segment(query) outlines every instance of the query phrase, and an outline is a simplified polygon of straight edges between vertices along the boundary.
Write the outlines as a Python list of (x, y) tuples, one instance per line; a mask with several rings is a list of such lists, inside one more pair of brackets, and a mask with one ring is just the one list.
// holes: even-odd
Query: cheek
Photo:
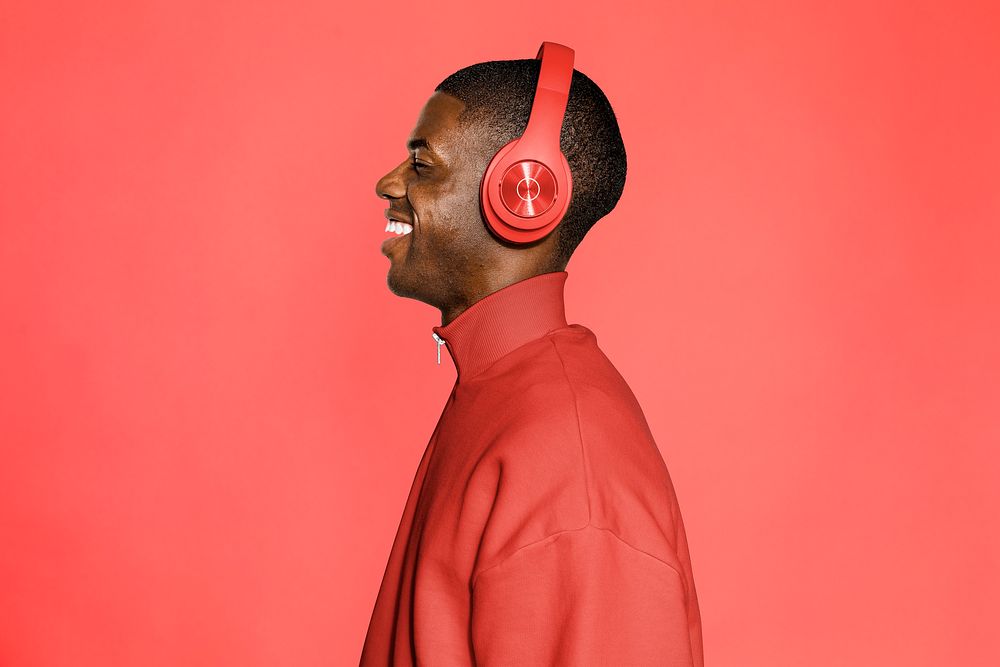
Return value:
[(418, 219), (428, 233), (434, 233), (445, 230), (457, 231), (460, 227), (462, 231), (468, 231), (470, 227), (481, 226), (478, 183), (456, 183), (452, 182), (431, 187), (411, 187), (410, 200)]

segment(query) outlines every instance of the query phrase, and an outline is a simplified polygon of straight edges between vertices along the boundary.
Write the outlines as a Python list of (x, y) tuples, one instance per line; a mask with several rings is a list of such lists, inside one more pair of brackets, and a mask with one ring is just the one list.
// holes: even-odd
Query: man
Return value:
[(387, 231), (394, 232), (381, 248), (391, 263), (386, 281), (393, 294), (425, 302), (441, 310), (443, 324), (432, 329), (439, 348), (445, 344), (456, 366), (458, 378), (419, 465), (385, 571), (362, 652), (361, 665), (703, 665), (701, 623), (684, 528), (670, 477), (635, 397), (586, 327), (566, 322), (563, 297), (567, 261), (592, 225), (615, 207), (625, 183), (626, 156), (615, 115), (603, 92), (587, 77), (574, 69), (559, 144), (572, 173), (572, 195), (565, 215), (546, 237), (524, 245), (503, 240), (484, 223), (479, 186), (494, 153), (525, 131), (539, 75), (539, 59), (485, 62), (460, 70), (443, 81), (428, 100), (407, 143), (408, 157), (377, 182), (376, 193), (389, 202)]

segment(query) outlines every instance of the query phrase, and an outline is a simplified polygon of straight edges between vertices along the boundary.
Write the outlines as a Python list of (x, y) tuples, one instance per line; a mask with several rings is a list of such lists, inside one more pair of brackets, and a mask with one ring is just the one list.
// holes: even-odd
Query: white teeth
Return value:
[(411, 225), (400, 221), (390, 220), (385, 227), (385, 231), (394, 233), (397, 235), (404, 235), (410, 233), (413, 228)]

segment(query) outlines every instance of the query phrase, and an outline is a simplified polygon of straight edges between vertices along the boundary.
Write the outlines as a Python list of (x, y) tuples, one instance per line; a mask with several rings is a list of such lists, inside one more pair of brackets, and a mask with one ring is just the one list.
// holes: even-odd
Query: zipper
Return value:
[(442, 345), (446, 343), (445, 340), (438, 336), (436, 332), (432, 332), (432, 335), (437, 344), (437, 364), (440, 365), (441, 361), (441, 355), (440, 350)]

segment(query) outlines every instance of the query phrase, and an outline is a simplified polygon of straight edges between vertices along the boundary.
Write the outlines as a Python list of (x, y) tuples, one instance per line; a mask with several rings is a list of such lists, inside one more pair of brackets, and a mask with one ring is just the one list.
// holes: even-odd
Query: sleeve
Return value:
[(685, 582), (679, 572), (668, 564), (625, 543), (610, 530), (591, 526), (580, 529), (561, 532), (518, 550), (499, 563), (480, 572), (473, 583), (471, 633), (476, 666), (493, 667), (504, 665), (615, 665), (693, 667)]

